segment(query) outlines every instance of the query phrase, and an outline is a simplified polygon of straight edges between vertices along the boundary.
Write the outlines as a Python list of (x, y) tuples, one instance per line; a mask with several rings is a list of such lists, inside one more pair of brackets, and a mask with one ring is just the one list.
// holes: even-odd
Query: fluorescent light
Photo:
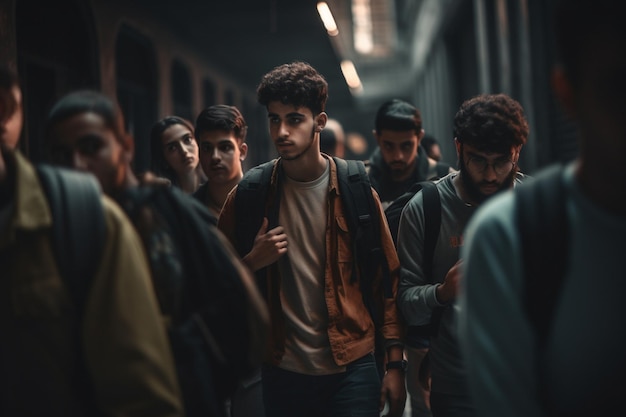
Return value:
[(355, 67), (352, 61), (348, 60), (343, 60), (341, 63), (341, 69), (346, 82), (350, 89), (358, 92), (362, 90), (362, 85), (359, 77)]
[(374, 48), (373, 31), (373, 25), (372, 21), (370, 0), (353, 0), (352, 4), (354, 47), (356, 51), (362, 54), (368, 54), (372, 52)]
[(317, 9), (321, 19), (327, 31), (330, 36), (336, 36), (339, 32), (336, 23), (328, 5), (326, 2), (318, 2), (317, 5)]

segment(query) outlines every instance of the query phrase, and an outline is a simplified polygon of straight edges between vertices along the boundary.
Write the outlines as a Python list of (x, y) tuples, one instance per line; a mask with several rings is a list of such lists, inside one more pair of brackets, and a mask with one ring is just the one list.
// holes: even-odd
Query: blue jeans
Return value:
[(348, 365), (345, 373), (329, 375), (315, 376), (301, 374), (284, 370), (274, 366), (264, 366), (262, 375), (263, 391), (263, 397), (267, 416), (276, 417), (357, 417), (379, 417), (380, 380), (373, 354), (370, 354)]

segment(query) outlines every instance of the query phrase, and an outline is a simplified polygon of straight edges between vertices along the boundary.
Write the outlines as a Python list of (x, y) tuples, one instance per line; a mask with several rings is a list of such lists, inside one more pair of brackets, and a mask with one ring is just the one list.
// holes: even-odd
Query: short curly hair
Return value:
[(502, 94), (485, 94), (479, 95), (465, 101), (460, 107), (454, 118), (454, 136), (460, 143), (470, 145), (482, 151), (501, 153), (509, 152), (511, 147), (516, 147), (526, 144), (529, 133), (529, 127), (522, 107), (519, 102), (507, 95)]
[(271, 101), (278, 101), (284, 104), (292, 105), (298, 108), (305, 107), (311, 110), (314, 116), (324, 111), (328, 95), (328, 84), (324, 77), (315, 69), (307, 63), (298, 61), (290, 63), (278, 66), (263, 76), (257, 90), (257, 98), (259, 103), (266, 107)]

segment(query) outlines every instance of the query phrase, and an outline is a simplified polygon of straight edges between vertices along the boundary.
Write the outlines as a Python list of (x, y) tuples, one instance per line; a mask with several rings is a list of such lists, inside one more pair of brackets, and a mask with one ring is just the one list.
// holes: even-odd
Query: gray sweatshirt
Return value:
[[(453, 178), (459, 174), (453, 173), (436, 182), (441, 200), (441, 226), (432, 265), (433, 281), (425, 276), (422, 268), (423, 262), (424, 230), (425, 224), (422, 193), (418, 192), (407, 204), (402, 212), (398, 234), (398, 254), (401, 265), (401, 277), (398, 296), (399, 307), (409, 325), (423, 325), (429, 323), (433, 307), (443, 306), (436, 300), (435, 291), (437, 284), (441, 283), (449, 270), (459, 259), (465, 226), (477, 207), (467, 204), (459, 198), (452, 183)], [(466, 395), (465, 378), (456, 336), (456, 313), (454, 305), (448, 305), (444, 310), (437, 337), (431, 338), (430, 358), (431, 362), (432, 388), (434, 392)]]

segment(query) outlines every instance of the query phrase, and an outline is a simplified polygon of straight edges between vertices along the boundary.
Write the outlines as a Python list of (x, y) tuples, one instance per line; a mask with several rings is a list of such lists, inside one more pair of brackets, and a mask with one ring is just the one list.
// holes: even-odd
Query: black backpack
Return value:
[[(380, 244), (381, 233), (377, 206), (373, 196), (370, 181), (362, 161), (341, 159), (333, 156), (337, 169), (340, 192), (346, 210), (348, 225), (354, 244), (354, 259), (355, 265), (351, 279), (356, 282), (360, 270), (360, 286), (365, 304), (378, 330), (382, 325), (382, 314), (374, 298), (372, 282), (378, 270), (382, 268), (384, 293), (386, 298), (393, 298), (389, 267)], [(251, 250), (254, 239), (262, 223), (263, 217), (268, 217), (270, 229), (277, 226), (280, 202), (280, 190), (283, 174), (278, 160), (277, 168), (278, 182), (275, 194), (269, 196), (271, 179), (276, 160), (272, 160), (249, 170), (238, 184), (235, 200), (236, 232), (237, 250), (241, 256), (245, 256)], [(267, 297), (266, 277), (266, 268), (257, 272), (257, 281), (262, 294)], [(381, 335), (377, 331), (377, 343), (376, 354), (380, 372), (382, 369), (382, 359), (384, 352)], [(268, 210), (250, 210), (250, 207), (266, 207)]]
[[(405, 206), (417, 192), (422, 191), (425, 224), (424, 239), (423, 270), (426, 277), (432, 282), (432, 271), (434, 254), (441, 223), (441, 203), (438, 189), (433, 181), (428, 180), (413, 184), (407, 191), (395, 200), (386, 208), (385, 213), (394, 242), (397, 247), (397, 236), (401, 214)], [(407, 326), (405, 341), (408, 346), (421, 347), (428, 342), (429, 338), (436, 335), (444, 307), (435, 307), (432, 312), (430, 324), (418, 326)]]
[[(533, 180), (518, 187), (515, 191), (515, 212), (517, 227), (521, 243), (524, 272), (524, 307), (537, 336), (536, 343), (539, 351), (544, 350), (549, 334), (555, 308), (566, 271), (568, 256), (568, 248), (564, 242), (569, 242), (569, 232), (565, 201), (565, 187), (563, 183), (563, 165), (556, 165), (545, 170)], [(545, 378), (541, 378), (539, 389), (540, 398), (545, 407), (549, 408)], [(541, 375), (542, 368), (539, 354), (536, 366)]]
[[(66, 284), (73, 303), (76, 308), (79, 325), (82, 319), (89, 290), (94, 276), (99, 266), (107, 231), (101, 199), (101, 191), (99, 183), (93, 175), (41, 164), (35, 167), (52, 214), (52, 247), (59, 271)], [(99, 414), (95, 404), (97, 404), (94, 390), (86, 367), (82, 366), (77, 370), (81, 383), (74, 385), (80, 390), (79, 394), (94, 416)], [(77, 331), (74, 342), (75, 350), (79, 356), (79, 363), (84, 363), (81, 334)]]
[(78, 311), (82, 311), (90, 286), (91, 278), (85, 280), (84, 277), (93, 277), (97, 269), (104, 245), (106, 234), (106, 228), (101, 200), (101, 190), (98, 182), (92, 175), (71, 170), (40, 164), (35, 167), (51, 210), (53, 221), (53, 250), (60, 272), (68, 284), (68, 288), (73, 299), (74, 304), (79, 307)]
[(565, 204), (565, 189), (562, 178), (564, 166), (556, 165), (547, 169), (534, 179), (517, 187), (515, 191), (515, 212), (517, 225), (521, 242), (525, 282), (524, 295), (525, 299), (524, 303), (528, 316), (538, 335), (538, 343), (541, 348), (547, 339), (554, 309), (566, 270), (568, 255), (567, 245), (562, 243), (569, 241), (566, 209)]
[[(239, 381), (252, 373), (258, 365), (250, 362), (250, 342), (251, 326), (245, 306), (249, 303), (248, 295), (241, 281), (240, 273), (231, 260), (235, 253), (227, 251), (224, 245), (229, 244), (214, 225), (215, 219), (201, 203), (176, 189), (158, 186), (134, 188), (124, 206), (135, 224), (138, 220), (138, 212), (148, 207), (154, 214), (154, 218), (165, 222), (160, 228), (172, 238), (175, 248), (175, 258), (181, 262), (183, 278), (180, 305), (175, 310), (174, 320), (168, 331), (185, 406), (186, 416), (224, 416), (224, 402), (235, 392)], [(177, 286), (178, 282), (171, 282), (164, 285)]]

